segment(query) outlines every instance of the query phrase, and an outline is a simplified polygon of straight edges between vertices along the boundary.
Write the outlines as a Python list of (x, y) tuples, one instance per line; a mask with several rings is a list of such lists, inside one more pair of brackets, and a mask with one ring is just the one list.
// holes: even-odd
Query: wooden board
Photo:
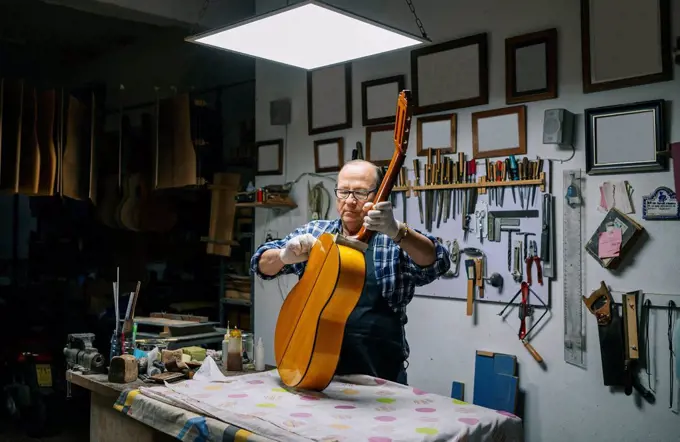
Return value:
[(175, 337), (202, 334), (215, 332), (215, 326), (220, 324), (216, 322), (204, 322), (204, 323), (189, 321), (185, 321), (172, 319), (149, 317), (138, 317), (133, 321), (140, 325), (162, 327), (163, 331), (158, 335), (161, 337)]
[(48, 90), (39, 92), (37, 99), (37, 135), (40, 152), (40, 160), (39, 183), (38, 193), (41, 195), (54, 195), (57, 167), (57, 159), (56, 148), (54, 139), (56, 106), (56, 94), (55, 90)]
[(24, 84), (20, 150), (19, 179), (19, 192), (24, 195), (31, 196), (38, 194), (40, 163), (40, 152), (38, 143), (37, 128), (37, 100), (35, 87)]
[(230, 257), (232, 246), (228, 245), (219, 244), (220, 241), (224, 242), (232, 240), (235, 220), (236, 202), (235, 198), (240, 184), (240, 174), (219, 173), (214, 174), (214, 181), (211, 196), (211, 210), (208, 241), (207, 248), (207, 253)]

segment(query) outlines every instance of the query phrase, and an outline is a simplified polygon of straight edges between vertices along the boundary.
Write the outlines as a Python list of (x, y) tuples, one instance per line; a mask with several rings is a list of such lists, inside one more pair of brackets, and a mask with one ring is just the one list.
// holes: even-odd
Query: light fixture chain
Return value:
[(211, 0), (204, 0), (204, 2), (199, 12), (197, 20), (192, 28), (191, 33), (192, 34), (194, 34), (196, 30), (200, 25), (205, 15), (206, 14), (211, 2)]
[(414, 17), (417, 25), (424, 39), (429, 40), (423, 24), (417, 14), (414, 6), (412, 0), (406, 0), (406, 2)]

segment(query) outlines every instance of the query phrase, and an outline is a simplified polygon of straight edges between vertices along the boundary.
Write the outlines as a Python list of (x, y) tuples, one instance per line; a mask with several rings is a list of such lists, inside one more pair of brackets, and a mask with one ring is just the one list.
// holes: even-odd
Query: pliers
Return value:
[(540, 285), (543, 285), (542, 268), (540, 262), (540, 258), (537, 254), (537, 245), (536, 241), (529, 241), (529, 248), (527, 257), (525, 261), (526, 263), (526, 268), (527, 282), (530, 286), (532, 283), (532, 278), (531, 271), (532, 263), (535, 262), (537, 269), (537, 280)]

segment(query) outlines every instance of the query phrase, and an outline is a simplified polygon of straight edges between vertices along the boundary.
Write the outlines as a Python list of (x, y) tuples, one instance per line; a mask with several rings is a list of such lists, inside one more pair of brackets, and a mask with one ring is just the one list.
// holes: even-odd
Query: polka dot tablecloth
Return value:
[(190, 381), (153, 388), (154, 396), (162, 395), (179, 407), (190, 408), (260, 435), (283, 441), (394, 442), (427, 441), (467, 441), (513, 442), (523, 440), (521, 419), (511, 414), (488, 409), (410, 387), (366, 376), (353, 376), (337, 377), (324, 392), (299, 392), (285, 388), (275, 370), (231, 378), (223, 382)]

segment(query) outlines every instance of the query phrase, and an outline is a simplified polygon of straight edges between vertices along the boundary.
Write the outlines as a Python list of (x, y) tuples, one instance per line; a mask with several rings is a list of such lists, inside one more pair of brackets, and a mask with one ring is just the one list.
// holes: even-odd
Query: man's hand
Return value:
[(396, 237), (399, 231), (399, 223), (394, 217), (392, 205), (390, 201), (383, 201), (375, 205), (371, 202), (366, 203), (363, 208), (365, 214), (364, 225), (367, 229), (385, 234), (393, 239)]
[(309, 254), (317, 239), (311, 234), (307, 233), (292, 238), (287, 242), (286, 247), (280, 250), (279, 255), (281, 262), (286, 265), (299, 263), (308, 260)]

